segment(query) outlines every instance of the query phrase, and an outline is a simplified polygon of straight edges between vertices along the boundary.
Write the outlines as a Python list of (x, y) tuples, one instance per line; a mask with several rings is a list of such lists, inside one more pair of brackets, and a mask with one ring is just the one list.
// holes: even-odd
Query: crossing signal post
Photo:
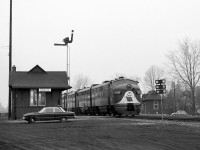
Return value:
[(166, 84), (165, 86), (166, 80), (164, 79), (160, 79), (162, 80), (157, 80), (155, 81), (156, 85), (156, 93), (159, 94), (165, 94), (166, 92)]
[(166, 84), (165, 86), (166, 80), (164, 79), (160, 79), (162, 80), (157, 80), (155, 81), (156, 85), (155, 88), (156, 86), (156, 93), (161, 95), (161, 107), (162, 119), (162, 123), (163, 121), (163, 109), (162, 98), (164, 93), (165, 95), (166, 91)]

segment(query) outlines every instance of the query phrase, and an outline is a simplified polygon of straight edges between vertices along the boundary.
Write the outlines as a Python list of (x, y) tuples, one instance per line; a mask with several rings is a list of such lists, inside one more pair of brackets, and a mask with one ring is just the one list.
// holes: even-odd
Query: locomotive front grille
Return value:
[(127, 101), (133, 101), (132, 98), (133, 97), (127, 97)]
[(130, 103), (128, 103), (127, 106), (127, 111), (134, 111), (134, 104)]

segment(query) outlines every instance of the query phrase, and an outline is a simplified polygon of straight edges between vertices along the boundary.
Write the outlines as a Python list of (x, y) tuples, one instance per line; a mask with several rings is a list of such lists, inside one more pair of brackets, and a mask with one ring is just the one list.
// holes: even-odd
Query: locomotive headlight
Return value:
[(130, 84), (129, 84), (127, 85), (127, 89), (129, 89), (133, 86)]

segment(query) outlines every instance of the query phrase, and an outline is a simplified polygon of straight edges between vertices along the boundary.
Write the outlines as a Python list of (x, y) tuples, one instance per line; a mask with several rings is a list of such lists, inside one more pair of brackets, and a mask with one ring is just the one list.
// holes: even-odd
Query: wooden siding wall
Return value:
[(142, 101), (142, 104), (146, 104), (146, 111), (143, 109), (145, 109), (144, 107), (142, 110), (142, 114), (145, 114), (145, 111), (147, 115), (148, 114), (158, 114), (156, 113), (161, 114), (161, 103), (162, 102), (158, 101), (158, 109), (154, 109), (154, 101), (152, 100), (148, 100), (146, 101)]
[[(12, 113), (12, 117), (15, 119), (20, 118), (22, 117), (24, 113), (32, 112), (36, 112), (42, 109), (45, 106), (30, 106), (30, 89), (13, 89), (13, 98)], [(48, 107), (55, 106), (61, 106), (59, 105), (58, 105), (58, 101), (62, 98), (60, 98), (61, 95), (59, 94), (63, 91), (62, 90), (52, 89), (52, 91), (50, 92), (46, 92), (46, 106)], [(61, 102), (60, 103), (61, 105)]]

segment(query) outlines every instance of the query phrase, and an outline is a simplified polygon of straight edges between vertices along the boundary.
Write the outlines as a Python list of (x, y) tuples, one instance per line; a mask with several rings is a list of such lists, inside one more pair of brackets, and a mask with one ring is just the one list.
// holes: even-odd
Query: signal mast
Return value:
[[(54, 43), (54, 46), (66, 46), (67, 50), (66, 54), (67, 56), (67, 61), (66, 59), (67, 64), (66, 62), (67, 66), (66, 65), (67, 80), (67, 84), (70, 85), (70, 51), (68, 45), (68, 44), (73, 42), (73, 36), (74, 30), (72, 30), (71, 35), (71, 39), (69, 39), (69, 37), (64, 38), (63, 40), (64, 44), (62, 44)], [(66, 102), (64, 99), (64, 106), (66, 109)], [(66, 99), (67, 99), (67, 95), (68, 91), (67, 89), (66, 95)]]

